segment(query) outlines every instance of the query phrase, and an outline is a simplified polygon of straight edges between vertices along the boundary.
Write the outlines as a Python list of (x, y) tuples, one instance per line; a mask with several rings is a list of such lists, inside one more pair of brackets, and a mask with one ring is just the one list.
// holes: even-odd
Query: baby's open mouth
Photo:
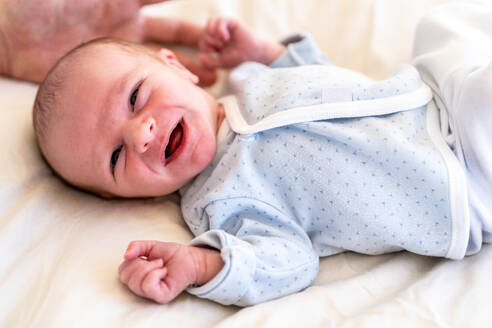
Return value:
[(183, 137), (183, 130), (182, 126), (179, 122), (177, 125), (171, 133), (168, 144), (165, 150), (165, 155), (166, 159), (170, 157), (179, 147), (182, 141)]

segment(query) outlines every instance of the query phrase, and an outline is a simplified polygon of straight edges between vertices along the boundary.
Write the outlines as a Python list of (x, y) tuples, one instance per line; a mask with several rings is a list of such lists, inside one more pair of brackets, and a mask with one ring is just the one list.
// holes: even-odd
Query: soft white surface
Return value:
[[(118, 282), (117, 269), (128, 242), (135, 239), (155, 239), (187, 243), (192, 236), (180, 218), (177, 196), (153, 200), (106, 201), (70, 188), (53, 176), (38, 154), (31, 125), (31, 106), (36, 90), (35, 85), (0, 78), (1, 118), (0, 219), (0, 327), (246, 327), (371, 326), (426, 327), (489, 326), (492, 288), (492, 247), (486, 245), (478, 255), (459, 261), (427, 258), (405, 253), (371, 257), (348, 253), (323, 259), (320, 264), (320, 272), (313, 285), (304, 291), (285, 298), (244, 309), (223, 306), (184, 294), (169, 305), (158, 305), (135, 296)], [(197, 22), (205, 22), (208, 16), (223, 14), (240, 18), (257, 32), (273, 40), (301, 30), (311, 32), (335, 64), (362, 71), (376, 78), (381, 78), (390, 72), (397, 63), (410, 61), (414, 27), (421, 16), (435, 5), (450, 1), (440, 0), (181, 0), (146, 8), (148, 14), (184, 17)]]

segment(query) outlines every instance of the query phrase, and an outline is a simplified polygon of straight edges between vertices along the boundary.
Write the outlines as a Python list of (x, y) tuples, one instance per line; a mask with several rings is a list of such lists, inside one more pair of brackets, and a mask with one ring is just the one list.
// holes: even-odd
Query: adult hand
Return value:
[[(141, 7), (149, 4), (161, 2), (166, 0), (20, 0), (0, 0), (0, 73), (14, 78), (37, 82), (42, 81), (48, 71), (61, 56), (74, 47), (81, 43), (98, 37), (107, 36), (117, 37), (137, 42), (151, 41), (161, 43), (174, 43), (190, 45), (196, 45), (201, 31), (199, 26), (173, 19), (149, 17), (143, 16), (140, 12)], [(188, 67), (201, 78), (204, 84), (209, 84), (215, 80), (215, 72), (206, 69), (186, 58), (180, 57)]]

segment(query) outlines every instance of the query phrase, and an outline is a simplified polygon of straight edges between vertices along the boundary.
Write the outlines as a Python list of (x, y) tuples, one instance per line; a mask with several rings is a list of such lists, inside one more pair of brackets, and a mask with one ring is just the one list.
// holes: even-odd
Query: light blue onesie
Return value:
[(460, 259), (466, 254), (470, 228), (464, 170), (441, 134), (439, 110), (431, 99), (432, 94), (413, 66), (403, 65), (387, 80), (375, 81), (359, 73), (331, 65), (309, 36), (296, 40), (290, 39), (287, 52), (269, 67), (256, 63), (245, 63), (231, 73), (229, 89), (233, 95), (220, 99), (225, 107), (227, 119), (220, 129), (217, 153), (213, 161), (191, 184), (181, 191), (183, 216), (196, 237), (190, 244), (207, 246), (219, 249), (225, 265), (219, 274), (203, 286), (189, 288), (187, 292), (224, 304), (251, 305), (298, 291), (309, 285), (317, 274), (319, 258), (348, 250), (369, 254), (378, 254), (406, 250), (419, 254)]

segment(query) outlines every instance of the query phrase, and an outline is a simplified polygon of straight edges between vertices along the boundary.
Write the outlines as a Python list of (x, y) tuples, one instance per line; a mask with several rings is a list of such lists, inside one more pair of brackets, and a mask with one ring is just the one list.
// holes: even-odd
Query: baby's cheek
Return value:
[(201, 172), (205, 167), (211, 163), (215, 155), (216, 149), (215, 138), (213, 141), (203, 142), (195, 151), (192, 157), (192, 162), (195, 169), (195, 175)]

